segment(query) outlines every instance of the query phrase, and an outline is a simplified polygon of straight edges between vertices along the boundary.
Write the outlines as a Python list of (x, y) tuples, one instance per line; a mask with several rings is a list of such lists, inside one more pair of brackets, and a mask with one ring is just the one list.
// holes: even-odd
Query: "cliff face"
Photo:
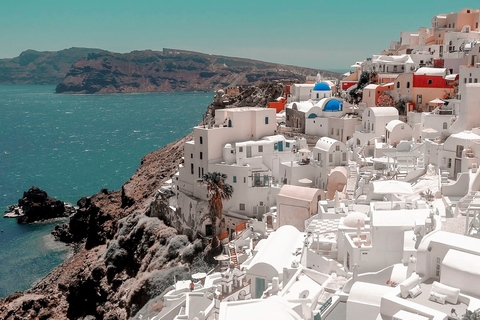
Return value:
[(71, 48), (59, 51), (43, 52), (32, 50), (28, 50), (23, 52), (17, 57), (9, 59), (0, 59), (0, 84), (57, 84), (62, 81), (73, 63), (81, 58), (85, 57), (90, 53), (98, 53), (103, 51), (99, 49), (81, 48)]
[[(315, 75), (318, 71), (313, 69), (276, 64), (246, 59), (220, 56), (180, 50), (165, 49), (161, 52), (155, 51), (135, 51), (125, 54), (106, 52), (88, 55), (87, 58), (81, 59), (74, 64), (62, 82), (56, 89), (56, 93), (113, 93), (146, 92), (201, 91), (213, 91), (230, 86), (257, 85), (274, 80), (289, 79), (300, 81), (304, 81), (306, 75)], [(321, 73), (326, 77), (340, 77), (337, 73), (322, 71)]]

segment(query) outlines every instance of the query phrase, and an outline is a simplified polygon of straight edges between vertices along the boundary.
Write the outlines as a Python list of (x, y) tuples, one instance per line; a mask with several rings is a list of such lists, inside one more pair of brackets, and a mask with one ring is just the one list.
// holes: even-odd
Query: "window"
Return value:
[(333, 154), (329, 154), (329, 162), (333, 162)]
[(191, 167), (191, 174), (194, 174), (194, 165), (192, 162)]
[(345, 152), (343, 152), (342, 155), (342, 161), (346, 161), (346, 157), (347, 153)]
[(237, 177), (235, 176), (233, 176), (233, 183), (237, 183)]
[(191, 153), (191, 157), (193, 160), (193, 153)]
[(447, 122), (444, 122), (443, 125), (443, 129), (447, 129)]
[(243, 147), (239, 147), (239, 152), (243, 152)]
[(406, 87), (406, 88), (410, 88), (410, 82), (407, 82)]
[(437, 256), (436, 263), (436, 277), (439, 277), (440, 275), (440, 271), (441, 259), (438, 257)]
[(332, 127), (331, 132), (332, 137), (334, 133), (334, 129)]
[(467, 78), (464, 78), (464, 83), (467, 83)]
[(243, 180), (244, 182), (245, 184), (246, 182), (246, 178), (245, 176)]
[(428, 81), (429, 86), (430, 85), (432, 84), (432, 80), (430, 78)]
[(400, 82), (397, 82), (397, 88), (400, 88)]
[(335, 147), (335, 151), (340, 151), (340, 147), (338, 145)]
[(474, 78), (474, 83), (478, 83), (478, 78)]
[(290, 146), (290, 142), (286, 142), (286, 148), (289, 148)]
[(201, 176), (201, 169), (202, 168), (198, 167), (198, 178), (202, 177)]
[(462, 145), (457, 145), (456, 150), (456, 156), (457, 158), (461, 158), (462, 157), (463, 149), (464, 151), (464, 146)]
[(422, 95), (417, 95), (417, 104), (421, 104), (422, 102)]
[(200, 139), (200, 144), (203, 144), (203, 137), (200, 136), (199, 141)]
[(452, 160), (450, 157), (448, 160), (448, 168), (451, 168)]
[(472, 78), (469, 78), (469, 83), (472, 83)]
[(476, 22), (475, 28), (478, 28), (478, 22)]
[(259, 153), (263, 152), (263, 146), (261, 145), (259, 146), (258, 147), (258, 151)]
[(269, 122), (268, 117), (265, 117), (265, 123), (267, 126)]
[(203, 152), (200, 152), (200, 158), (202, 161), (203, 157)]
[(239, 210), (244, 211), (245, 211), (245, 204), (244, 203), (240, 203), (239, 206)]

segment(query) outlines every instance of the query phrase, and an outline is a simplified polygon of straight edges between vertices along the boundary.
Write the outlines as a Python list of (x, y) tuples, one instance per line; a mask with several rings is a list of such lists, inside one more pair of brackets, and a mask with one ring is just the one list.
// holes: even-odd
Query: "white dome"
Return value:
[(343, 223), (346, 227), (354, 228), (363, 227), (365, 226), (365, 222), (366, 216), (364, 213), (358, 212), (354, 212), (350, 213), (344, 218)]

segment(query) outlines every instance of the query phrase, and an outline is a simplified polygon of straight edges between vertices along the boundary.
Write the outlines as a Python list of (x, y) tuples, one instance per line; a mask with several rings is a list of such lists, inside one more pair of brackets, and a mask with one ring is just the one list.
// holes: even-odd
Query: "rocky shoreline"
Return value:
[[(197, 241), (192, 243), (186, 236), (178, 235), (176, 230), (167, 226), (156, 217), (149, 217), (144, 214), (148, 208), (155, 193), (167, 180), (172, 178), (182, 160), (184, 142), (192, 138), (189, 135), (143, 157), (140, 165), (135, 174), (123, 185), (122, 190), (115, 191), (103, 190), (97, 194), (79, 200), (79, 208), (63, 231), (56, 233), (57, 238), (62, 236), (76, 248), (74, 254), (25, 292), (12, 294), (0, 300), (0, 319), (127, 319), (136, 315), (151, 299), (156, 297), (166, 288), (173, 283), (173, 276), (188, 278), (191, 269), (202, 270), (210, 268), (203, 261), (202, 255), (203, 245)], [(159, 309), (159, 304), (155, 303), (147, 306)]]

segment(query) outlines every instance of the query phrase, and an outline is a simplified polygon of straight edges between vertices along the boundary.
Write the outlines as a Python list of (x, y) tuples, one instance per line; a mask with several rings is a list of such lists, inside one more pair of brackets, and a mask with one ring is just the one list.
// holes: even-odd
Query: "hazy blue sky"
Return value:
[(429, 27), (434, 14), (455, 12), (463, 8), (479, 8), (480, 2), (469, 0), (456, 1), (436, 0), (371, 1), (305, 0), (276, 1), (248, 0), (226, 1), (204, 0), (169, 1), (165, 0), (94, 0), (73, 1), (69, 0), (5, 0), (0, 7), (0, 58), (9, 58), (17, 56), (27, 48), (43, 51), (58, 50), (74, 46), (100, 48), (117, 52), (128, 52), (133, 50), (173, 48), (242, 57), (322, 69), (347, 69), (356, 61), (378, 53), (389, 46), (390, 41), (399, 39), (399, 31), (413, 31), (423, 26)]

